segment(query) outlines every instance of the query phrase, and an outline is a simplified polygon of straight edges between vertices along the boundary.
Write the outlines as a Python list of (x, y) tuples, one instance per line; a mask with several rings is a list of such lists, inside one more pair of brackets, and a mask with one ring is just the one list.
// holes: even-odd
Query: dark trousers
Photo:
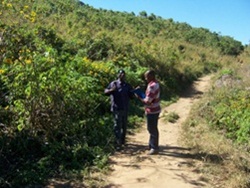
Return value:
[(149, 147), (150, 149), (154, 149), (158, 150), (159, 148), (159, 136), (158, 125), (158, 121), (159, 113), (155, 114), (148, 114), (146, 115), (147, 121), (147, 129), (150, 135), (149, 140)]
[(121, 110), (119, 111), (115, 111), (113, 112), (114, 120), (114, 132), (116, 139), (116, 144), (120, 145), (125, 144), (125, 141), (127, 129), (127, 123), (128, 115), (127, 111)]

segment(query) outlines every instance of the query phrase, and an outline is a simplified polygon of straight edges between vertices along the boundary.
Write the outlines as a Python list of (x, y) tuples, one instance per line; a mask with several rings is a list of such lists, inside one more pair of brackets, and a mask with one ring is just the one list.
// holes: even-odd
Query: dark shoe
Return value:
[(150, 149), (149, 153), (147, 154), (150, 155), (154, 155), (159, 153), (159, 151), (155, 149)]
[(126, 145), (126, 144), (125, 140), (121, 142), (122, 145)]

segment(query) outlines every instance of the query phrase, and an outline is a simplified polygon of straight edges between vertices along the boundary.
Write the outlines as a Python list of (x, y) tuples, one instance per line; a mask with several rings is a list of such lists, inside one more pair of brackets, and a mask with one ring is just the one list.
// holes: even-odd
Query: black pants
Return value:
[(115, 111), (113, 112), (114, 120), (114, 132), (116, 139), (116, 144), (120, 145), (125, 144), (126, 133), (127, 131), (127, 126), (128, 112), (123, 110), (119, 110), (121, 111)]
[(150, 135), (149, 140), (149, 147), (150, 149), (154, 149), (158, 150), (159, 148), (159, 136), (158, 125), (158, 121), (159, 113), (155, 114), (148, 114), (146, 115), (147, 121), (147, 129)]

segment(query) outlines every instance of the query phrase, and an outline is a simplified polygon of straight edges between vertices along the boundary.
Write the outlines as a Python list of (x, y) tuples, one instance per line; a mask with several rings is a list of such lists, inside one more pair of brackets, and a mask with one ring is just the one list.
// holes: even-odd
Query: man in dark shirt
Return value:
[(110, 95), (111, 101), (111, 112), (113, 113), (114, 119), (114, 132), (116, 139), (116, 149), (119, 150), (121, 149), (122, 145), (126, 144), (125, 143), (126, 134), (127, 128), (128, 110), (129, 106), (129, 101), (134, 95), (132, 91), (133, 90), (132, 86), (125, 81), (125, 75), (126, 75), (124, 70), (119, 70), (118, 73), (118, 79), (111, 82), (108, 86), (104, 91), (105, 95)]

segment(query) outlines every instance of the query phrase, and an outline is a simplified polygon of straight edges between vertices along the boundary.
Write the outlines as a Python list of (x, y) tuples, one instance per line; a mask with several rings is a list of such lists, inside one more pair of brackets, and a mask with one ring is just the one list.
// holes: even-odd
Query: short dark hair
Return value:
[(147, 70), (145, 74), (150, 76), (154, 78), (155, 78), (155, 71), (153, 70), (148, 70), (148, 72)]

